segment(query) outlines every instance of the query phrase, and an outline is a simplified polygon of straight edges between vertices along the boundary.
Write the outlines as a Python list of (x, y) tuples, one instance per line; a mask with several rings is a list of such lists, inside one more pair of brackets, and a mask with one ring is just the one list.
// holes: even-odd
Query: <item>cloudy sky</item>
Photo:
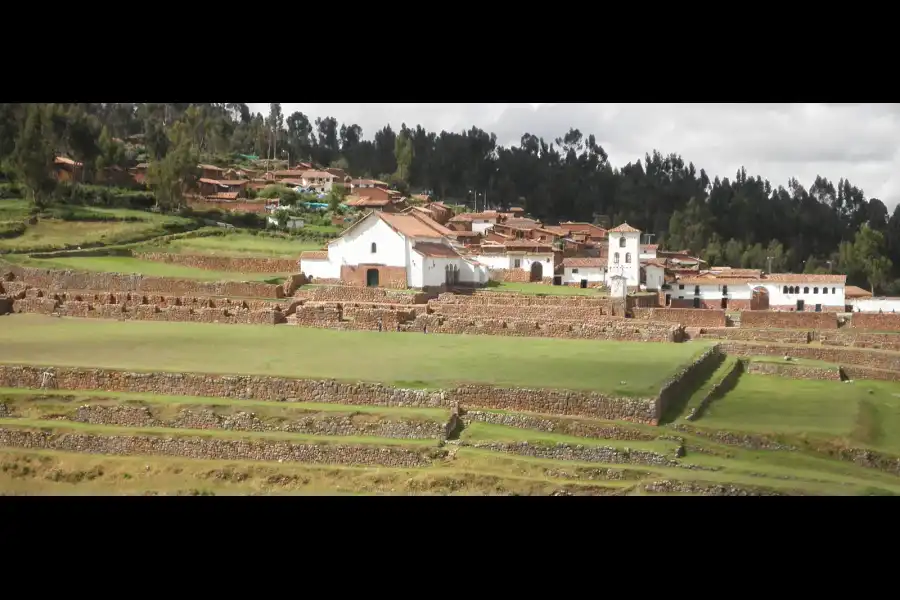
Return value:
[[(666, 154), (676, 152), (711, 176), (730, 177), (743, 165), (754, 176), (758, 174), (776, 185), (785, 185), (792, 175), (808, 188), (818, 174), (836, 182), (843, 176), (865, 191), (867, 197), (878, 197), (892, 210), (900, 200), (900, 104), (443, 104), (281, 104), (285, 115), (299, 110), (311, 118), (333, 116), (342, 124), (357, 123), (363, 128), (363, 135), (370, 140), (375, 131), (389, 122), (396, 130), (404, 121), (409, 127), (419, 124), (430, 130), (462, 131), (474, 125), (497, 135), (500, 145), (517, 144), (525, 131), (551, 140), (564, 134), (571, 126), (580, 129), (585, 136), (593, 133), (617, 167), (638, 159), (655, 148)], [(268, 113), (268, 104), (249, 104), (254, 112)]]

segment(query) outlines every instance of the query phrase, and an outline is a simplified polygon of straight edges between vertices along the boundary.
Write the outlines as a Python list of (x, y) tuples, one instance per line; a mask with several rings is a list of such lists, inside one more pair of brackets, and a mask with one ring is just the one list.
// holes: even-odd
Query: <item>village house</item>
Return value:
[(329, 242), (327, 251), (303, 252), (300, 257), (300, 271), (314, 281), (337, 282), (358, 286), (429, 289), (444, 289), (457, 285), (485, 285), (489, 279), (488, 268), (469, 256), (464, 256), (455, 245), (450, 231), (430, 218), (415, 212), (401, 214), (371, 211), (344, 231), (339, 238)]
[(221, 199), (229, 199), (242, 198), (246, 196), (246, 191), (249, 185), (249, 180), (216, 180), (203, 177), (198, 180), (199, 191), (204, 197), (211, 198), (224, 194), (228, 196), (221, 196)]
[(503, 272), (505, 281), (532, 282), (552, 282), (556, 267), (556, 255), (552, 245), (530, 240), (513, 239), (500, 243), (489, 241), (485, 241), (478, 247), (472, 250), (475, 259), (492, 270)]
[(448, 223), (448, 227), (455, 230), (476, 232), (482, 234), (491, 229), (497, 224), (500, 215), (495, 211), (487, 211), (479, 213), (461, 213), (451, 218)]
[(600, 287), (606, 285), (606, 279), (608, 264), (606, 259), (595, 257), (569, 257), (562, 260), (562, 272), (561, 283), (564, 285), (578, 285), (583, 288), (594, 287)]
[(382, 188), (386, 189), (390, 186), (388, 183), (377, 180), (367, 179), (353, 179), (350, 183), (351, 190), (375, 188)]
[(841, 312), (845, 310), (845, 275), (775, 273), (751, 275), (747, 277), (729, 276), (734, 274), (717, 275), (713, 272), (705, 271), (698, 274), (679, 277), (671, 286), (670, 292), (666, 294), (666, 304), (678, 308), (710, 308), (740, 310), (764, 310), (832, 312)]
[(322, 193), (329, 193), (332, 189), (333, 185), (338, 178), (334, 175), (325, 171), (309, 170), (303, 172), (300, 178), (304, 187), (310, 188)]
[(213, 180), (220, 180), (224, 178), (225, 169), (213, 165), (203, 164), (199, 164), (197, 167), (200, 172), (200, 177), (203, 178)]
[(54, 171), (57, 181), (62, 182), (70, 182), (81, 181), (83, 177), (83, 164), (67, 157), (57, 156), (54, 160)]

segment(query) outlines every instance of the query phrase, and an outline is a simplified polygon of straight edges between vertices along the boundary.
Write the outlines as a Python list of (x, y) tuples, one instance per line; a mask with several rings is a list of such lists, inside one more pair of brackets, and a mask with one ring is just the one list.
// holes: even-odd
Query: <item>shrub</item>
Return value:
[(25, 233), (26, 229), (25, 223), (20, 221), (4, 221), (0, 223), (0, 238), (10, 238), (19, 236)]
[(131, 190), (121, 188), (82, 184), (71, 184), (66, 183), (58, 185), (54, 193), (54, 199), (58, 202), (66, 204), (120, 208), (149, 209), (155, 205), (155, 198), (152, 192)]
[(0, 199), (16, 199), (25, 197), (24, 192), (20, 185), (15, 183), (2, 183), (0, 186)]

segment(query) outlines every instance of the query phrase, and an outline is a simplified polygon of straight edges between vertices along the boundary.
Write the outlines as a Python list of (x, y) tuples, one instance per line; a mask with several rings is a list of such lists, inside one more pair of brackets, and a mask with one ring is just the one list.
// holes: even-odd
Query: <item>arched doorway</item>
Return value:
[(532, 262), (530, 270), (530, 282), (539, 282), (543, 279), (542, 275), (543, 269), (541, 262)]
[(378, 269), (368, 269), (366, 273), (366, 277), (367, 287), (378, 287), (379, 283), (379, 273)]
[(755, 287), (752, 291), (750, 306), (750, 310), (769, 310), (769, 294), (767, 289), (763, 287)]

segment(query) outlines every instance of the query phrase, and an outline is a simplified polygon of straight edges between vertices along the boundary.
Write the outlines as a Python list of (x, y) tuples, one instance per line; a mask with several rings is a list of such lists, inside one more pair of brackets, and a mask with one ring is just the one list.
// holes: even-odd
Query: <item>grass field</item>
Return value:
[(212, 281), (270, 281), (277, 284), (290, 274), (287, 273), (245, 273), (217, 271), (139, 259), (125, 256), (78, 257), (61, 257), (49, 259), (39, 259), (16, 255), (7, 255), (5, 259), (20, 265), (47, 269), (109, 272)]
[(21, 314), (2, 317), (0, 332), (0, 362), (128, 369), (272, 375), (306, 378), (328, 378), (382, 382), (413, 387), (444, 387), (466, 382), (507, 386), (582, 389), (632, 396), (656, 396), (663, 381), (707, 347), (703, 344), (659, 344), (582, 340), (410, 334), (393, 332), (342, 331), (298, 327), (152, 322), (124, 322)]
[(229, 256), (298, 258), (301, 251), (321, 249), (322, 244), (308, 241), (255, 235), (243, 233), (225, 235), (178, 239), (156, 249), (167, 252), (175, 252), (187, 254), (213, 254), (221, 256)]

